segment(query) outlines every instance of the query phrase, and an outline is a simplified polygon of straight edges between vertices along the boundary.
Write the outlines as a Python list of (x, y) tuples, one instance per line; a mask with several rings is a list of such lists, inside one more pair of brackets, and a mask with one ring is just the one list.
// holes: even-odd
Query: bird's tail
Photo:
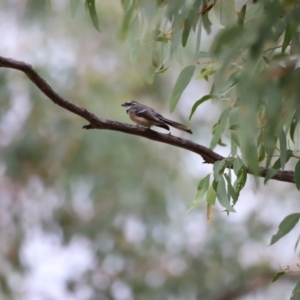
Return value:
[(184, 125), (171, 120), (165, 118), (161, 118), (165, 123), (173, 127), (178, 129), (189, 133), (192, 134), (192, 132), (188, 127)]

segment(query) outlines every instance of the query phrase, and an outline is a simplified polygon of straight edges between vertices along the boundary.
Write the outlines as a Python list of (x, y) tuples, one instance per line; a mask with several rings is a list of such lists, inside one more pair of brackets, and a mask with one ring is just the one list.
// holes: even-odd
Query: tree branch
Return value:
[[(56, 104), (71, 112), (80, 116), (89, 122), (90, 124), (82, 127), (86, 129), (101, 129), (117, 131), (139, 136), (152, 140), (182, 148), (200, 155), (204, 159), (205, 163), (213, 164), (217, 161), (225, 159), (224, 157), (205, 147), (189, 140), (173, 136), (169, 134), (165, 134), (135, 126), (115, 121), (99, 118), (87, 110), (70, 102), (55, 92), (45, 80), (41, 77), (38, 74), (29, 64), (0, 56), (0, 67), (15, 69), (25, 73), (28, 78), (52, 101)], [(294, 183), (294, 172), (290, 171), (280, 170), (272, 179), (280, 181)], [(269, 169), (261, 167), (259, 175), (261, 177), (265, 177)], [(248, 174), (252, 174), (250, 170), (248, 170)]]

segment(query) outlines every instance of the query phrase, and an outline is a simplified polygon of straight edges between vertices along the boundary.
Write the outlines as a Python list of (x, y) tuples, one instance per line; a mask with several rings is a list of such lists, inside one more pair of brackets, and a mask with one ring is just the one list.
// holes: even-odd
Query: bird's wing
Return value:
[(154, 110), (150, 109), (143, 109), (137, 112), (136, 111), (136, 115), (143, 118), (151, 120), (159, 124), (164, 124), (164, 122), (160, 119), (161, 115), (155, 112)]

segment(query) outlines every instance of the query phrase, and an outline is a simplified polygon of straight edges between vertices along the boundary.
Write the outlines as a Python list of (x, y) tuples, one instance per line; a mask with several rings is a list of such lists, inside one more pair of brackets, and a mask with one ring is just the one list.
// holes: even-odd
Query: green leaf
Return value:
[[(215, 73), (222, 68), (222, 63), (218, 62), (211, 62), (207, 64), (206, 70), (207, 70), (206, 72), (208, 76), (209, 76)], [(196, 79), (200, 79), (204, 76), (203, 75), (199, 75), (201, 76), (196, 77)]]
[(95, 6), (95, 0), (86, 0), (85, 4), (88, 9), (88, 11), (90, 15), (92, 22), (96, 30), (100, 32), (99, 24), (98, 22), (98, 18)]
[(217, 188), (217, 182), (214, 180), (215, 183), (214, 183), (209, 187), (206, 197), (207, 197), (206, 200), (207, 198), (207, 203), (212, 206), (213, 205), (215, 205), (216, 197), (216, 191), (214, 187), (215, 184), (216, 186)]
[(240, 108), (235, 106), (235, 107), (232, 108), (229, 116), (229, 125), (230, 127), (234, 125), (238, 125), (240, 116)]
[(187, 42), (191, 27), (191, 26), (188, 25), (188, 20), (186, 20), (184, 24), (184, 28), (182, 34), (182, 46), (185, 47)]
[(239, 125), (238, 124), (234, 124), (230, 126), (229, 129), (230, 130), (237, 131), (235, 130), (239, 129)]
[(160, 65), (162, 66), (156, 71), (155, 72), (154, 74), (156, 75), (165, 73), (168, 69), (169, 67), (170, 66), (164, 67), (164, 65)]
[(73, 19), (75, 15), (78, 7), (79, 1), (80, 0), (71, 0), (71, 16)]
[(245, 18), (246, 12), (246, 4), (244, 5), (243, 6), (240, 12), (237, 13), (238, 17), (237, 23), (239, 26), (243, 26)]
[(213, 134), (213, 136), (212, 140), (210, 144), (210, 149), (214, 149), (218, 143), (225, 128), (226, 123), (228, 119), (228, 117), (231, 109), (230, 107), (226, 109), (225, 109), (221, 115), (219, 119), (218, 123)]
[(125, 10), (125, 14), (123, 18), (121, 29), (120, 36), (121, 39), (123, 39), (125, 38), (130, 26), (131, 22), (133, 18), (134, 8), (135, 7), (133, 3), (131, 6), (127, 6), (127, 9)]
[(199, 80), (203, 79), (208, 80), (208, 77), (214, 74), (221, 68), (221, 64), (219, 63), (212, 63), (207, 66), (207, 67), (202, 69), (199, 75), (194, 79)]
[(294, 252), (296, 252), (300, 239), (300, 236), (299, 236), (295, 244), (294, 248)]
[(199, 56), (200, 45), (201, 39), (202, 27), (202, 23), (200, 18), (197, 31), (196, 46), (195, 55), (195, 59), (198, 59), (199, 58), (198, 54)]
[(265, 159), (265, 148), (263, 144), (261, 144), (258, 149), (258, 161), (261, 162)]
[(232, 50), (229, 52), (236, 50), (231, 46), (235, 45), (236, 41), (240, 40), (240, 38), (244, 32), (242, 27), (235, 25), (237, 26), (231, 26), (226, 28), (222, 30), (217, 34), (211, 47), (211, 53), (216, 56), (218, 57), (224, 55), (224, 49), (228, 49), (230, 46), (229, 50)]
[(272, 245), (275, 243), (285, 235), (291, 231), (295, 226), (298, 222), (300, 217), (300, 213), (293, 213), (284, 218), (284, 220), (279, 224), (279, 228), (278, 232), (274, 235), (272, 237), (270, 245)]
[(214, 176), (215, 181), (219, 181), (221, 178), (223, 174), (226, 167), (226, 161), (224, 160), (219, 160), (221, 161), (216, 161), (213, 166), (213, 170)]
[(287, 145), (286, 136), (284, 131), (283, 129), (280, 133), (279, 137), (280, 147), (280, 154), (281, 168), (284, 169), (287, 159)]
[(231, 154), (232, 156), (236, 156), (237, 154), (237, 148), (238, 150), (236, 142), (234, 141), (233, 136), (237, 134), (234, 132), (232, 133), (231, 134)]
[(282, 53), (283, 55), (285, 51), (291, 41), (292, 37), (292, 29), (290, 23), (288, 22), (286, 26), (286, 28), (284, 38), (282, 45)]
[(241, 151), (242, 153), (248, 168), (255, 177), (257, 179), (258, 173), (259, 175), (258, 155), (256, 146), (254, 141), (251, 141), (250, 137), (245, 138), (246, 135), (245, 134), (242, 138), (241, 136)]
[(196, 25), (197, 20), (199, 17), (198, 18), (198, 13), (199, 7), (202, 1), (200, 0), (195, 0), (195, 1), (191, 9), (187, 18), (184, 23), (184, 26), (182, 34), (182, 46), (185, 47), (187, 43), (188, 38), (190, 31), (194, 25)]
[(295, 167), (295, 183), (298, 190), (300, 190), (300, 161), (299, 159)]
[(241, 158), (238, 157), (234, 159), (233, 166), (234, 172), (237, 177), (238, 175), (240, 170), (244, 165), (243, 160), (242, 162)]
[(239, 170), (237, 176), (237, 178), (234, 184), (234, 187), (237, 194), (237, 197), (239, 197), (240, 192), (245, 185), (245, 184), (247, 180), (247, 170), (245, 166), (242, 166)]
[(228, 95), (229, 93), (235, 86), (237, 84), (236, 73), (233, 73), (225, 84), (221, 87), (220, 91), (220, 95)]
[(200, 201), (203, 198), (209, 187), (209, 184), (210, 174), (209, 174), (201, 180), (198, 185), (197, 189), (197, 193), (195, 198), (189, 208), (188, 211), (190, 211), (195, 208), (195, 207)]
[[(274, 169), (279, 170), (281, 167), (282, 166), (281, 161), (281, 157), (277, 159), (271, 169)], [(286, 153), (286, 157), (285, 159), (287, 163), (292, 156), (293, 152), (291, 150), (287, 150)]]
[(222, 15), (218, 12), (216, 11), (215, 6), (211, 9), (210, 9), (208, 13), (208, 17), (211, 23), (215, 26), (219, 28), (224, 28), (224, 25), (220, 22), (222, 22)]
[(300, 298), (300, 280), (299, 280), (293, 290), (291, 296), (290, 300), (299, 300)]
[(280, 158), (276, 160), (273, 166), (273, 169), (280, 169), (281, 167), (281, 162)]
[[(264, 180), (264, 184), (266, 184), (268, 180), (269, 180), (275, 176), (281, 167), (281, 158), (278, 158), (275, 162), (273, 166), (269, 170), (266, 175), (265, 179)], [(292, 152), (291, 150), (287, 150), (286, 159), (287, 162), (290, 158), (292, 154)]]
[(226, 175), (224, 172), (224, 176), (227, 182), (227, 186), (228, 194), (233, 200), (234, 205), (236, 203), (238, 199), (238, 195), (232, 185), (230, 178), (227, 173)]
[(293, 151), (289, 149), (287, 150), (286, 159), (286, 164), (288, 162), (293, 155)]
[(191, 80), (195, 70), (195, 65), (192, 65), (185, 67), (181, 72), (175, 84), (172, 94), (170, 102), (170, 112), (172, 112), (174, 111), (179, 100), (183, 92)]
[(271, 168), (272, 169), (269, 169), (265, 177), (264, 181), (264, 185), (272, 178), (278, 173), (279, 169), (275, 169)]
[(239, 147), (240, 147), (240, 144), (239, 139), (236, 132), (232, 132), (231, 134), (231, 138), (235, 144)]
[(230, 203), (228, 195), (226, 191), (225, 181), (223, 176), (222, 175), (219, 181), (218, 180), (217, 193), (217, 197), (219, 201), (220, 204), (229, 212), (235, 212), (234, 208), (230, 205)]
[(284, 271), (280, 271), (282, 272), (278, 272), (277, 275), (276, 273), (272, 280), (272, 282), (273, 282), (277, 281), (280, 277), (286, 274)]
[(165, 43), (168, 43), (170, 40), (170, 38), (164, 36), (160, 36), (156, 38), (156, 42), (157, 41)]
[(218, 99), (218, 96), (214, 95), (206, 95), (204, 96), (200, 99), (195, 102), (191, 110), (190, 117), (189, 115), (189, 119), (190, 121), (192, 117), (199, 105), (200, 105), (206, 101), (210, 99)]
[(290, 135), (291, 139), (293, 142), (294, 144), (294, 136), (295, 130), (297, 126), (297, 120), (295, 116), (294, 117), (291, 124), (290, 129)]

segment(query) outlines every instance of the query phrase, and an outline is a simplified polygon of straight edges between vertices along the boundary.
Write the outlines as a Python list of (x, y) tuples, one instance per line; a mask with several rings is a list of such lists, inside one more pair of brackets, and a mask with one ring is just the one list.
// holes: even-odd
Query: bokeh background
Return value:
[[(297, 272), (298, 250), (294, 250), (299, 227), (270, 248), (269, 242), (282, 218), (298, 209), (299, 194), (293, 185), (269, 180), (268, 186), (257, 185), (250, 177), (236, 207), (237, 213), (228, 217), (219, 205), (214, 208), (212, 221), (207, 225), (205, 200), (191, 212), (187, 211), (195, 195), (198, 181), (212, 170), (212, 166), (203, 164), (201, 157), (181, 149), (117, 132), (96, 130), (86, 131), (81, 129), (86, 123), (83, 119), (53, 104), (21, 72), (0, 68), (0, 299), (41, 300), (76, 299), (106, 300), (161, 299), (174, 300), (289, 299), (297, 278), (297, 273), (287, 275), (275, 283), (270, 283), (274, 274), (288, 265)], [(148, 56), (149, 44), (141, 45), (139, 54), (133, 63), (130, 44), (119, 37), (123, 14), (119, 1), (97, 1), (101, 33), (94, 29), (81, 1), (75, 16), (71, 17), (69, 0), (52, 0), (50, 7), (41, 0), (0, 0), (0, 55), (30, 63), (58, 93), (102, 118), (130, 122), (121, 104), (133, 99), (156, 108), (166, 116), (189, 125), (195, 133), (191, 137), (174, 129), (172, 134), (181, 135), (205, 146), (209, 146), (212, 126), (220, 115), (221, 107), (214, 103), (204, 103), (189, 123), (188, 116), (194, 102), (209, 92), (210, 84), (202, 80), (193, 80), (183, 95), (175, 112), (171, 116), (167, 110), (173, 86), (181, 68), (179, 62), (174, 62), (168, 71), (153, 78), (153, 83), (149, 84), (148, 70), (150, 63)], [(203, 35), (202, 45), (208, 49), (213, 35), (218, 29), (214, 29), (211, 37)], [(226, 157), (229, 153), (229, 147), (219, 147), (215, 150)], [(191, 53), (187, 47), (180, 58), (184, 61)]]

